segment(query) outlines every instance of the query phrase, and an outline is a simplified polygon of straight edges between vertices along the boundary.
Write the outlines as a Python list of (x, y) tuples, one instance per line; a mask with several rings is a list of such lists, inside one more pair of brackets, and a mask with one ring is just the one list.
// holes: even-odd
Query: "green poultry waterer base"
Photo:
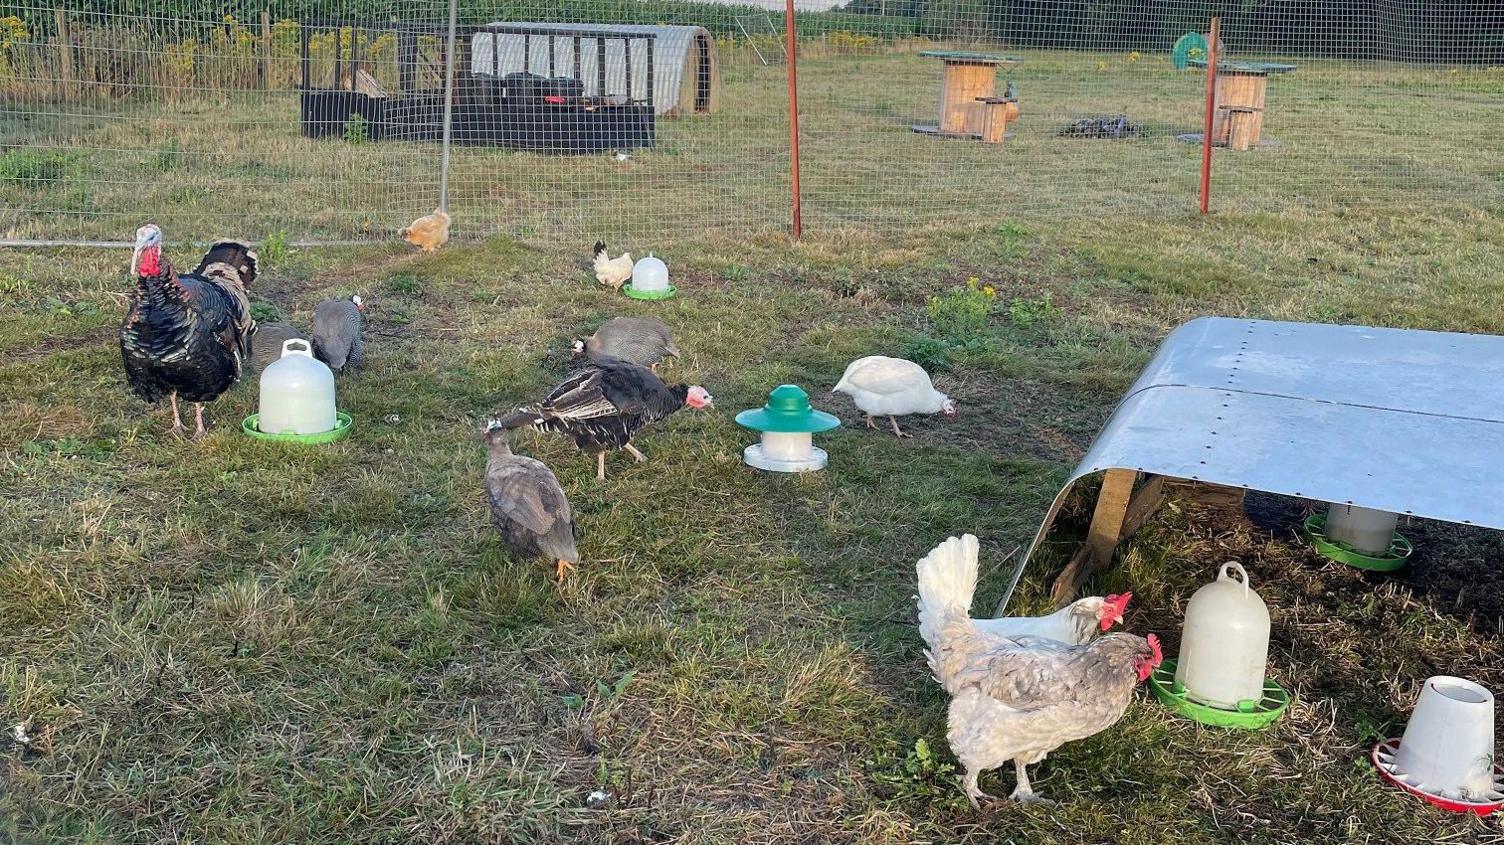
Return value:
[(1148, 683), (1153, 695), (1174, 712), (1209, 726), (1254, 730), (1266, 727), (1279, 719), (1289, 705), (1290, 697), (1278, 684), (1265, 678), (1262, 699), (1256, 702), (1250, 701), (1241, 702), (1240, 710), (1226, 710), (1198, 703), (1190, 699), (1185, 687), (1175, 682), (1176, 663), (1175, 659), (1165, 659), (1149, 677)]
[(1357, 568), (1371, 571), (1388, 572), (1397, 570), (1404, 566), (1413, 552), (1413, 545), (1398, 532), (1394, 533), (1388, 553), (1384, 555), (1374, 555), (1360, 551), (1342, 542), (1330, 539), (1324, 531), (1328, 515), (1319, 513), (1308, 517), (1304, 523), (1304, 532), (1319, 553), (1332, 560)]
[(671, 298), (676, 295), (676, 287), (670, 284), (665, 290), (655, 291), (639, 291), (634, 289), (630, 282), (624, 286), (623, 291), (625, 295), (631, 298), (642, 300), (661, 300)]
[(353, 425), (353, 418), (346, 412), (337, 412), (337, 422), (335, 428), (328, 431), (309, 434), (279, 433), (270, 433), (259, 430), (259, 414), (251, 414), (242, 423), (242, 431), (253, 438), (266, 441), (294, 443), (308, 445), (317, 445), (331, 443), (344, 439), (349, 433)]

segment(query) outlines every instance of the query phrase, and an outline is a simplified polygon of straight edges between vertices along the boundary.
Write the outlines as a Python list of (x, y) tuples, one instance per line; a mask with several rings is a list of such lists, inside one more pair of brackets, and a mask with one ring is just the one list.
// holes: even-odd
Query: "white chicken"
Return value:
[(1005, 617), (973, 620), (978, 630), (988, 635), (1003, 638), (1034, 636), (1061, 642), (1068, 645), (1081, 645), (1110, 630), (1114, 624), (1122, 623), (1132, 592), (1083, 598), (1053, 613), (1038, 617)]
[(1116, 723), (1125, 712), (1136, 686), (1150, 675), (1163, 659), (1157, 637), (1115, 633), (1073, 646), (1029, 635), (1008, 639), (985, 635), (968, 615), (977, 576), (977, 537), (950, 537), (917, 563), (919, 628), (933, 675), (951, 696), (947, 722), (947, 741), (965, 770), (964, 789), (973, 807), (985, 796), (977, 784), (980, 773), (1013, 762), (1018, 782), (1010, 798), (1020, 802), (1046, 802), (1032, 791), (1025, 767), (1039, 762), (1064, 743), (1092, 736)]
[(631, 277), (634, 264), (630, 252), (625, 252), (616, 258), (610, 258), (604, 241), (597, 241), (594, 246), (593, 257), (593, 268), (597, 282), (618, 291)]
[(957, 415), (956, 402), (934, 388), (929, 375), (921, 366), (911, 361), (883, 356), (868, 356), (852, 362), (832, 391), (849, 395), (858, 409), (865, 414), (868, 428), (874, 428), (873, 416), (889, 416), (894, 433), (900, 438), (910, 436), (899, 428), (896, 417), (901, 415), (942, 413), (952, 418)]

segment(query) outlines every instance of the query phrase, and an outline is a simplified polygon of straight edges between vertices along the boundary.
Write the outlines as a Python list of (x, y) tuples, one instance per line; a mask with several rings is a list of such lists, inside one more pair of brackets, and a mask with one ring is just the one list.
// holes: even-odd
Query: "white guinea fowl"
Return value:
[(888, 416), (895, 434), (900, 437), (910, 436), (899, 429), (896, 416), (942, 413), (952, 418), (957, 414), (956, 402), (934, 388), (929, 375), (921, 366), (911, 361), (883, 356), (868, 356), (852, 362), (832, 392), (841, 392), (850, 396), (857, 408), (865, 414), (868, 428), (874, 428), (873, 416)]

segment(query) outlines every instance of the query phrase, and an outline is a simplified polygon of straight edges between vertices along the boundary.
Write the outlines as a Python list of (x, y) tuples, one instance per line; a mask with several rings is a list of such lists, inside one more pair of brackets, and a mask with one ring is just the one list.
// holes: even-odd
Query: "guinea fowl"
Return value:
[(306, 340), (300, 332), (287, 322), (257, 323), (250, 339), (252, 369), (260, 372), (282, 356), (284, 342), (288, 340)]
[(347, 366), (358, 366), (362, 357), (363, 346), (361, 337), (364, 307), (362, 299), (358, 295), (345, 299), (326, 299), (319, 302), (314, 308), (312, 345), (314, 354), (336, 372), (340, 372)]
[(679, 352), (672, 339), (669, 327), (661, 321), (653, 318), (627, 317), (614, 317), (602, 324), (591, 337), (575, 339), (573, 346), (574, 355), (584, 354), (592, 361), (604, 358), (615, 358), (648, 367), (656, 373), (656, 365), (666, 357), (677, 357)]
[(510, 449), (507, 431), (499, 420), (491, 420), (487, 429), (488, 458), (486, 480), (493, 525), (509, 547), (520, 556), (545, 556), (557, 563), (556, 579), (562, 581), (566, 572), (579, 562), (571, 507), (554, 473), (543, 463), (530, 457), (515, 455)]
[(868, 429), (874, 427), (873, 415), (888, 415), (893, 431), (900, 438), (910, 436), (899, 428), (895, 417), (902, 415), (942, 413), (948, 417), (956, 417), (957, 411), (956, 402), (934, 388), (929, 375), (921, 366), (911, 361), (883, 356), (869, 356), (851, 362), (832, 392), (848, 393), (858, 409), (864, 413)]
[(647, 368), (625, 361), (604, 357), (574, 374), (553, 389), (544, 401), (535, 407), (523, 407), (502, 417), (500, 423), (508, 429), (530, 426), (541, 431), (554, 431), (571, 436), (582, 451), (595, 454), (598, 479), (604, 480), (605, 451), (624, 448), (640, 463), (647, 458), (630, 443), (631, 438), (646, 425), (668, 417), (685, 405), (698, 409), (712, 407), (714, 398), (702, 387), (679, 384), (668, 386)]
[(133, 391), (145, 401), (154, 403), (165, 396), (172, 404), (174, 424), (172, 434), (184, 431), (178, 405), (179, 398), (196, 404), (196, 438), (204, 435), (203, 404), (216, 399), (239, 379), (254, 325), (246, 292), (257, 276), (257, 254), (245, 243), (227, 240), (212, 245), (192, 273), (179, 275), (162, 255), (162, 231), (153, 223), (137, 229), (131, 271), (137, 278), (119, 334), (124, 370)]

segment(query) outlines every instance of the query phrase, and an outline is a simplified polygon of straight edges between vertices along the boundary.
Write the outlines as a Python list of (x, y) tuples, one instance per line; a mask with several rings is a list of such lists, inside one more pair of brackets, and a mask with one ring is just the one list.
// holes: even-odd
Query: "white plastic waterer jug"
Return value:
[[(1175, 681), (1184, 687), (1193, 701), (1221, 709), (1239, 710), (1242, 702), (1258, 703), (1263, 697), (1270, 627), (1266, 604), (1250, 587), (1247, 573), (1238, 562), (1226, 562), (1216, 580), (1200, 588), (1187, 605), (1180, 653), (1177, 659)], [(1241, 582), (1231, 576), (1234, 571), (1241, 577)]]
[(315, 434), (330, 431), (337, 426), (334, 377), (330, 369), (314, 357), (309, 342), (301, 339), (289, 339), (284, 342), (282, 356), (265, 368), (261, 377), (257, 426), (261, 432), (272, 433)]
[(643, 292), (660, 292), (668, 290), (669, 286), (668, 270), (665, 263), (651, 254), (638, 260), (633, 267), (631, 284), (634, 291)]
[(1390, 552), (1398, 520), (1398, 514), (1343, 504), (1331, 503), (1328, 509), (1324, 533), (1329, 539), (1342, 542), (1363, 553), (1371, 555), (1384, 555)]

